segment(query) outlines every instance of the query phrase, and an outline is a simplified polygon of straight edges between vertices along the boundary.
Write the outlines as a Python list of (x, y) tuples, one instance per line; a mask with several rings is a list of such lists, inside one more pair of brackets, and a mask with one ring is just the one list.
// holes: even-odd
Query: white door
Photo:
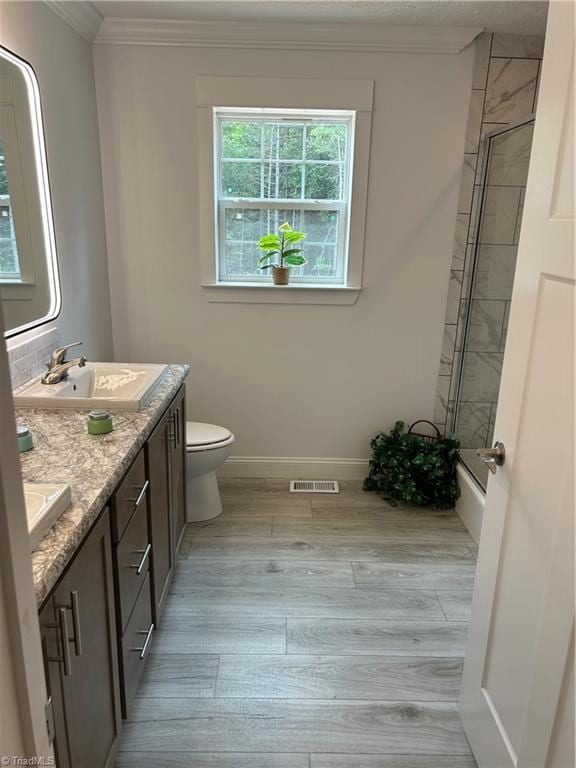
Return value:
[(555, 0), (550, 5), (543, 69), (504, 364), (495, 435), (506, 447), (506, 461), (489, 479), (460, 708), (465, 727), (480, 768), (574, 768), (573, 649), (574, 613), (574, 328), (575, 321), (574, 206), (574, 3)]

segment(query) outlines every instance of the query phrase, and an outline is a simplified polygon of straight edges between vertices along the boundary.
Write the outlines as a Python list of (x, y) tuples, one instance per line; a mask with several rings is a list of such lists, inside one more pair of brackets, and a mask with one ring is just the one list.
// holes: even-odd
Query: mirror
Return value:
[(54, 319), (58, 314), (60, 307), (60, 292), (51, 202), (47, 168), (39, 90), (36, 76), (30, 65), (0, 45), (0, 293), (7, 337)]

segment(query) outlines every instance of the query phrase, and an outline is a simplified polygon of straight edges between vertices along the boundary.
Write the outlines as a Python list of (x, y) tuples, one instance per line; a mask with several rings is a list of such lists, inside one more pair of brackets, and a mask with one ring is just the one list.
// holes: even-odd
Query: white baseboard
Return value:
[(457, 468), (457, 475), (461, 494), (456, 504), (456, 510), (471, 535), (478, 544), (480, 539), (485, 503), (485, 496), (469, 473), (460, 463)]
[(218, 471), (218, 477), (239, 478), (245, 477), (264, 478), (318, 479), (330, 479), (341, 480), (365, 478), (368, 472), (368, 459), (344, 458), (277, 457), (231, 456)]

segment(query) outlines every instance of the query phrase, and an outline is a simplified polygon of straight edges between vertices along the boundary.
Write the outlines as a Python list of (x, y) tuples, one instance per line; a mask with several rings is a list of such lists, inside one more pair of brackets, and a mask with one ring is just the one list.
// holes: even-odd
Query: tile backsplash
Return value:
[(60, 345), (60, 336), (57, 328), (52, 328), (37, 336), (11, 347), (8, 351), (8, 357), (12, 388), (16, 389), (45, 370), (52, 351)]

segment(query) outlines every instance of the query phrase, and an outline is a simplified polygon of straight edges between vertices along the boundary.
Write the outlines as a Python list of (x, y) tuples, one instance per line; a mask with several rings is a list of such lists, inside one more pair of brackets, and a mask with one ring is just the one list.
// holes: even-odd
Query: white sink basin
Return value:
[(63, 484), (46, 484), (24, 483), (24, 492), (31, 551), (35, 548), (39, 542), (69, 505), (71, 501), (71, 491), (70, 486)]
[(70, 369), (68, 377), (61, 382), (47, 385), (38, 380), (24, 387), (14, 394), (14, 402), (17, 407), (28, 407), (70, 409), (109, 409), (137, 411), (147, 404), (166, 369), (167, 365), (146, 364), (95, 363), (88, 362), (83, 368), (77, 367)]

